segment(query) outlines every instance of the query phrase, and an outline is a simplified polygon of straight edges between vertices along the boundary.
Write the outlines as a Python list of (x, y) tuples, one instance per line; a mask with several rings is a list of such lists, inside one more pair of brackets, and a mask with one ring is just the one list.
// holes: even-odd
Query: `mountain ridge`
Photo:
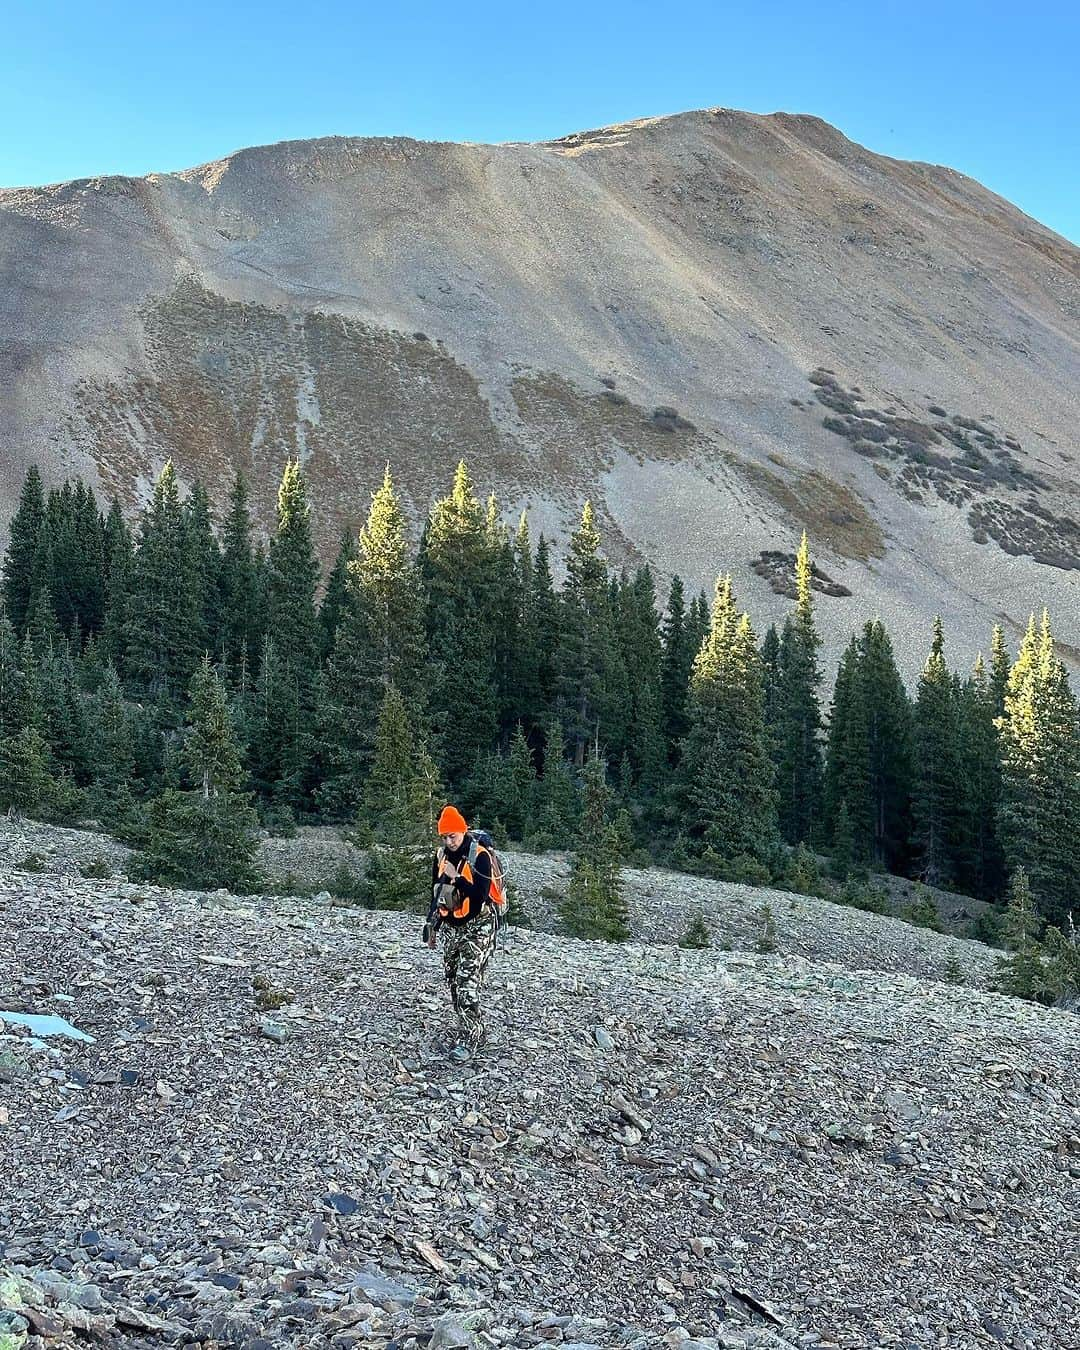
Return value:
[(359, 518), (389, 456), (416, 528), (461, 453), (510, 515), (526, 508), (535, 527), (565, 538), (586, 495), (593, 497), (612, 560), (680, 572), (695, 586), (731, 568), (742, 599), (762, 625), (784, 614), (783, 596), (753, 566), (767, 550), (791, 551), (803, 526), (826, 571), (853, 594), (828, 601), (829, 656), (875, 611), (899, 634), (909, 675), (920, 666), (931, 613), (942, 607), (959, 664), (971, 659), (997, 620), (1016, 635), (1031, 608), (1049, 602), (1066, 645), (1080, 646), (1080, 488), (1074, 458), (1080, 347), (1080, 250), (955, 169), (880, 157), (811, 115), (707, 109), (634, 120), (541, 142), (463, 143), (395, 137), (323, 137), (247, 148), (183, 171), (0, 191), (0, 376), (14, 395), (0, 407), (0, 519), (9, 515), (25, 467), (38, 461), (50, 483), (76, 471), (135, 513), (163, 459), (172, 456), (183, 479), (206, 478), (218, 505), (234, 468), (248, 472), (262, 528), (271, 525), (276, 481), (287, 454), (308, 460), (323, 560)]

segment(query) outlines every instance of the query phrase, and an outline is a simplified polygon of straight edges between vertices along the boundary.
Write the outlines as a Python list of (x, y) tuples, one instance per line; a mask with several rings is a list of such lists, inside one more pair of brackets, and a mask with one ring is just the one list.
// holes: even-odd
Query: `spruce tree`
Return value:
[(1076, 841), (1080, 834), (1080, 728), (1076, 703), (1063, 665), (1058, 657), (1047, 613), (1037, 629), (1033, 615), (1008, 679), (1003, 716), (997, 722), (1002, 744), (1002, 786), (999, 827), (1004, 855), (1010, 869), (1024, 868), (1038, 912), (1045, 920), (1060, 925), (1068, 911), (1080, 901), (1080, 871), (1076, 863)]
[(114, 499), (110, 506), (103, 530), (104, 607), (101, 640), (102, 653), (113, 665), (122, 679), (126, 669), (126, 642), (130, 596), (133, 583), (135, 550), (131, 533), (125, 521), (118, 502)]
[(182, 511), (182, 526), (184, 559), (188, 585), (192, 591), (196, 626), (191, 639), (199, 656), (216, 648), (218, 627), (220, 622), (221, 554), (214, 531), (209, 498), (200, 481), (195, 479)]
[(380, 710), (371, 772), (367, 780), (359, 822), (363, 835), (375, 838), (362, 888), (362, 901), (372, 908), (425, 910), (430, 900), (430, 842), (434, 834), (441, 793), (438, 773), (422, 732), (400, 691), (392, 684), (386, 690)]
[(993, 899), (1001, 894), (1004, 882), (1004, 866), (997, 830), (1001, 790), (1000, 742), (995, 722), (995, 702), (992, 688), (980, 653), (970, 678), (964, 684), (959, 702), (959, 720), (963, 821), (963, 849), (960, 857), (962, 888), (981, 899)]
[(633, 769), (634, 780), (642, 797), (649, 798), (660, 787), (666, 768), (667, 756), (662, 723), (662, 687), (663, 653), (656, 602), (655, 585), (651, 570), (645, 566), (638, 569), (630, 585), (622, 590), (619, 632), (622, 639), (623, 661), (627, 672), (630, 712), (625, 739), (625, 752)]
[(820, 736), (822, 722), (818, 694), (821, 678), (817, 655), (821, 642), (816, 629), (813, 607), (812, 570), (807, 537), (804, 531), (796, 559), (796, 609), (785, 624), (779, 650), (777, 777), (779, 822), (784, 838), (791, 844), (814, 841), (821, 837), (823, 772)]
[(379, 714), (372, 767), (366, 783), (362, 811), (363, 819), (378, 838), (399, 846), (421, 846), (434, 835), (440, 789), (437, 773), (422, 733), (411, 716), (408, 705), (397, 687), (390, 684), (383, 698)]
[(141, 525), (124, 634), (124, 668), (135, 695), (155, 705), (165, 725), (173, 725), (181, 718), (184, 692), (201, 655), (197, 639), (201, 628), (200, 603), (185, 546), (183, 516), (176, 473), (170, 460), (161, 471)]
[(275, 779), (274, 798), (294, 811), (305, 811), (309, 800), (318, 660), (318, 631), (315, 598), (319, 572), (313, 542), (305, 482), (298, 460), (287, 461), (278, 494), (277, 530), (270, 544), (266, 576), (267, 632), (272, 635), (280, 685), (275, 697), (285, 716), (280, 733), (271, 737), (275, 753), (267, 755), (267, 747), (260, 747), (264, 776)]
[(691, 670), (698, 648), (685, 608), (683, 582), (676, 574), (671, 582), (663, 626), (663, 656), (661, 681), (662, 697), (662, 726), (667, 746), (669, 763), (672, 767), (676, 764), (680, 746), (689, 729), (687, 698)]
[(367, 521), (360, 533), (358, 557), (350, 566), (350, 580), (364, 618), (370, 650), (369, 663), (380, 688), (380, 696), (393, 683), (417, 716), (423, 716), (427, 701), (429, 653), (424, 628), (424, 597), (422, 577), (410, 551), (406, 518), (387, 465), (381, 487), (374, 493)]
[(327, 580), (322, 602), (318, 610), (319, 644), (320, 659), (326, 661), (333, 649), (338, 629), (351, 602), (350, 570), (357, 557), (358, 551), (357, 539), (353, 531), (346, 529), (342, 534), (337, 555)]
[(546, 727), (543, 758), (543, 771), (535, 790), (535, 814), (533, 834), (541, 839), (547, 847), (564, 848), (577, 831), (581, 806), (578, 790), (566, 755), (561, 721), (553, 716)]
[(629, 936), (628, 912), (620, 887), (620, 842), (612, 817), (612, 795), (607, 783), (604, 762), (593, 756), (585, 766), (583, 810), (577, 848), (569, 888), (560, 908), (560, 915), (564, 928), (571, 936), (622, 942)]
[(963, 813), (963, 794), (956, 704), (951, 677), (945, 662), (943, 621), (936, 617), (931, 649), (919, 680), (913, 716), (913, 765), (912, 798), (913, 836), (920, 878), (930, 885), (946, 887), (954, 884), (959, 870), (957, 848)]
[(507, 793), (499, 815), (506, 827), (509, 837), (515, 840), (523, 840), (527, 834), (536, 793), (536, 775), (531, 750), (520, 723), (516, 728), (511, 742), (508, 760)]
[(388, 463), (381, 484), (372, 496), (369, 517), (360, 532), (355, 558), (347, 565), (347, 596), (320, 684), (319, 739), (320, 773), (319, 806), (330, 819), (349, 819), (357, 812), (373, 757), (379, 713), (387, 689), (393, 683), (409, 705), (409, 717), (424, 727), (428, 696), (427, 643), (424, 632), (424, 594), (419, 571), (409, 552), (408, 528)]
[(910, 833), (911, 705), (895, 664), (889, 636), (879, 620), (866, 623), (860, 636), (852, 639), (840, 662), (830, 718), (825, 793), (830, 827), (833, 834), (841, 801), (846, 801), (854, 838), (856, 857), (901, 872), (907, 863)]
[(434, 677), (429, 706), (429, 720), (437, 745), (438, 762), (451, 787), (467, 780), (476, 760), (495, 748), (498, 727), (499, 697), (497, 674), (495, 617), (488, 605), (494, 570), (492, 530), (485, 510), (478, 500), (464, 461), (458, 463), (450, 495), (434, 503), (422, 543), (420, 565), (427, 589), (426, 632), (433, 659)]
[(191, 680), (185, 732), (179, 759), (185, 786), (168, 788), (149, 805), (145, 845), (132, 863), (132, 875), (164, 885), (206, 889), (223, 887), (244, 893), (260, 883), (255, 861), (258, 840), (256, 816), (245, 791), (241, 752), (228, 707), (224, 684), (205, 655)]
[(93, 778), (88, 799), (89, 810), (108, 827), (115, 827), (119, 823), (130, 824), (133, 807), (131, 784), (135, 769), (135, 736), (134, 717), (124, 697), (121, 681), (114, 667), (108, 664), (91, 707), (88, 730), (92, 750)]
[(990, 684), (991, 696), (995, 718), (1003, 716), (1005, 709), (1005, 699), (1011, 665), (1003, 630), (1000, 625), (995, 625), (992, 631)]
[(994, 986), (1002, 992), (1026, 999), (1037, 999), (1043, 994), (1045, 985), (1039, 937), (1043, 925), (1036, 911), (1028, 876), (1023, 866), (1018, 866), (1010, 881), (1008, 904), (1005, 919), (1004, 936), (1009, 955), (998, 959)]
[(748, 615), (737, 612), (729, 576), (717, 579), (710, 629), (693, 664), (690, 692), (690, 730), (682, 746), (678, 778), (673, 793), (682, 828), (691, 840), (729, 861), (743, 855), (763, 860), (772, 854), (777, 840), (776, 800), (764, 718), (764, 691), (762, 661)]
[(229, 505), (223, 528), (218, 609), (219, 620), (216, 648), (221, 665), (233, 687), (239, 686), (255, 668), (262, 647), (264, 608), (259, 565), (253, 547), (253, 534), (247, 481), (238, 471), (230, 491)]
[(775, 624), (770, 624), (761, 645), (764, 697), (764, 716), (773, 761), (779, 768), (779, 758), (782, 739), (781, 671), (780, 664), (780, 639)]
[(513, 544), (513, 573), (510, 591), (513, 606), (512, 623), (502, 640), (507, 644), (508, 687), (512, 694), (507, 710), (524, 728), (527, 736), (543, 722), (548, 711), (544, 706), (540, 674), (543, 647), (550, 641), (550, 635), (541, 632), (537, 624), (534, 588), (535, 568), (526, 513), (522, 511)]
[(600, 553), (600, 539), (590, 501), (585, 503), (580, 522), (570, 540), (566, 565), (567, 573), (562, 593), (559, 659), (559, 700), (566, 736), (576, 767), (584, 763), (586, 746), (603, 738), (603, 733), (612, 729), (608, 715), (626, 691), (625, 669), (615, 645), (610, 593), (606, 565)]
[(36, 465), (31, 465), (25, 476), (17, 509), (10, 522), (9, 539), (0, 580), (0, 593), (8, 620), (16, 636), (21, 638), (25, 627), (36, 575), (35, 566), (40, 540), (46, 524), (45, 499), (40, 472)]
[(558, 655), (561, 644), (561, 612), (551, 573), (549, 547), (542, 533), (538, 541), (532, 576), (531, 598), (528, 602), (530, 630), (537, 647), (536, 675), (537, 697), (532, 706), (533, 726), (546, 727), (556, 710), (559, 666)]

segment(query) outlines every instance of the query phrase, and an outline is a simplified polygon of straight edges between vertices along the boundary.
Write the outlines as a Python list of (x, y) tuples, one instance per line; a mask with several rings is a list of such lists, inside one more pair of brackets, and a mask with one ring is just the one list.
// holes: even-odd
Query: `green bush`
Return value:
[(937, 932), (943, 931), (937, 904), (927, 886), (917, 884), (915, 890), (915, 899), (906, 911), (905, 918), (912, 924)]
[(270, 803), (261, 813), (261, 824), (268, 834), (274, 837), (287, 838), (295, 838), (297, 831), (295, 817), (293, 811), (286, 803)]
[(884, 889), (852, 875), (832, 897), (836, 902), (872, 913), (883, 914), (888, 913), (887, 898)]
[(735, 883), (756, 886), (766, 886), (771, 882), (771, 876), (769, 868), (757, 858), (745, 853), (721, 862), (719, 874), (720, 879)]
[(347, 862), (342, 861), (339, 865), (330, 884), (327, 888), (337, 899), (360, 901), (364, 893), (363, 880), (352, 871)]
[(523, 842), (522, 847), (524, 851), (534, 854), (541, 854), (553, 850), (557, 846), (553, 835), (541, 828), (529, 833)]
[(945, 982), (955, 985), (961, 985), (966, 983), (964, 971), (957, 957), (955, 952), (950, 952), (945, 965), (944, 976)]
[(378, 844), (370, 851), (367, 869), (359, 889), (358, 900), (368, 909), (404, 911), (427, 915), (431, 901), (431, 856), (418, 853), (410, 847), (396, 847)]
[(629, 936), (628, 918), (625, 903), (620, 894), (617, 869), (598, 864), (579, 853), (575, 859), (574, 869), (566, 896), (560, 907), (560, 917), (564, 932), (573, 937), (611, 941), (625, 941)]
[(679, 946), (688, 949), (706, 949), (712, 947), (712, 939), (701, 909), (697, 909), (692, 916), (687, 929), (679, 940)]
[(779, 887), (807, 895), (821, 896), (823, 892), (821, 868), (815, 855), (804, 842), (800, 842), (796, 849), (784, 860), (779, 873), (773, 880)]
[(755, 943), (755, 951), (760, 954), (771, 954), (777, 950), (777, 936), (774, 918), (770, 905), (766, 902), (758, 912), (760, 926)]
[(106, 879), (112, 875), (112, 870), (106, 859), (100, 854), (80, 865), (80, 874), (87, 879)]
[(999, 908), (988, 907), (970, 922), (967, 936), (972, 939), (997, 948), (1004, 948), (1004, 914)]
[(29, 852), (20, 861), (15, 864), (17, 870), (28, 873), (44, 873), (47, 869), (46, 856), (38, 852)]

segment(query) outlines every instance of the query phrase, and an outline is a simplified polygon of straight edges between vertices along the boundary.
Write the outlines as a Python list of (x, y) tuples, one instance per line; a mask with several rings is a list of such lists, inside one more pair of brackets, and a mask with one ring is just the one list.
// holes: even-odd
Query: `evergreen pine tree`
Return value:
[(220, 663), (232, 687), (238, 687), (254, 669), (262, 646), (264, 609), (260, 583), (260, 568), (254, 552), (248, 486), (243, 474), (237, 472), (230, 492), (229, 505), (223, 528), (218, 609), (219, 620), (216, 648)]
[(502, 638), (507, 648), (507, 685), (512, 694), (506, 711), (522, 724), (528, 737), (543, 721), (548, 710), (544, 708), (540, 677), (542, 648), (551, 638), (539, 630), (536, 620), (534, 586), (535, 571), (527, 515), (522, 511), (513, 544), (513, 572), (509, 589), (512, 603), (512, 623)]
[(761, 645), (764, 699), (764, 715), (772, 759), (779, 772), (780, 753), (783, 731), (781, 723), (782, 714), (781, 691), (780, 640), (775, 624), (770, 624)]
[(578, 528), (570, 538), (562, 596), (559, 659), (559, 700), (567, 738), (576, 767), (584, 763), (586, 746), (604, 738), (604, 733), (611, 730), (609, 711), (613, 713), (620, 702), (625, 710), (625, 668), (615, 646), (610, 594), (606, 565), (600, 553), (600, 539), (590, 501), (585, 503)]
[(104, 606), (101, 639), (102, 653), (113, 665), (122, 679), (126, 670), (126, 638), (128, 625), (130, 596), (133, 583), (135, 551), (133, 540), (118, 503), (114, 498), (105, 522), (103, 533), (103, 564)]
[(821, 836), (823, 774), (820, 735), (822, 722), (818, 696), (821, 677), (817, 656), (821, 643), (815, 624), (812, 593), (812, 570), (807, 537), (804, 531), (796, 559), (796, 609), (784, 626), (779, 653), (779, 735), (777, 749), (778, 814), (782, 832), (788, 843), (812, 842)]
[(170, 460), (161, 471), (149, 506), (143, 517), (128, 603), (124, 640), (124, 668), (135, 694), (156, 706), (165, 725), (172, 725), (180, 718), (184, 691), (201, 655), (197, 643), (201, 624), (198, 595), (193, 584), (193, 574), (185, 548), (183, 516), (176, 473)]
[(842, 798), (836, 817), (833, 834), (832, 857), (832, 872), (839, 880), (847, 880), (855, 863), (855, 841), (846, 799)]
[(531, 598), (528, 603), (530, 629), (537, 646), (536, 676), (537, 696), (532, 706), (533, 725), (545, 727), (555, 714), (558, 684), (558, 654), (561, 643), (561, 612), (551, 573), (549, 547), (542, 533), (539, 538), (532, 575)]
[(93, 778), (88, 799), (89, 810), (110, 829), (118, 824), (130, 824), (133, 808), (131, 784), (135, 768), (134, 718), (124, 697), (122, 685), (114, 666), (108, 665), (91, 706), (88, 731), (92, 752)]
[(559, 911), (565, 930), (572, 936), (623, 942), (629, 935), (628, 913), (620, 888), (620, 844), (611, 814), (612, 801), (603, 761), (593, 756), (586, 765), (584, 772), (584, 804), (576, 854), (569, 887)]
[[(420, 562), (427, 589), (426, 631), (434, 661), (434, 679), (430, 699), (430, 723), (436, 738), (439, 763), (450, 786), (458, 786), (468, 778), (476, 760), (495, 748), (498, 726), (498, 691), (495, 615), (488, 607), (494, 568), (492, 532), (486, 510), (480, 505), (464, 461), (458, 463), (450, 495), (434, 503), (422, 543)], [(466, 708), (468, 732), (461, 733)]]
[(0, 594), (7, 617), (16, 636), (21, 638), (25, 628), (36, 575), (35, 567), (40, 541), (46, 522), (45, 498), (40, 473), (36, 465), (31, 465), (24, 480), (17, 509), (10, 522), (9, 541), (0, 578)]
[(1005, 709), (1005, 700), (1011, 663), (1007, 649), (1003, 630), (1000, 625), (995, 625), (992, 632), (991, 649), (990, 689), (995, 718), (1003, 716)]
[(279, 488), (277, 529), (270, 545), (266, 574), (267, 632), (272, 635), (276, 657), (280, 667), (278, 699), (286, 715), (280, 734), (274, 737), (276, 754), (268, 758), (265, 747), (259, 747), (265, 775), (274, 779), (274, 799), (296, 811), (306, 810), (309, 799), (318, 660), (318, 629), (315, 598), (319, 572), (313, 542), (305, 482), (298, 460), (287, 461)]
[(1027, 873), (1020, 865), (1013, 874), (1010, 882), (1008, 905), (1005, 918), (1004, 937), (1009, 954), (997, 961), (995, 987), (1003, 992), (1027, 999), (1038, 999), (1044, 992), (1045, 984), (1039, 939), (1042, 924), (1036, 911)]
[(368, 778), (359, 822), (365, 834), (376, 836), (362, 890), (362, 902), (373, 908), (426, 910), (430, 898), (429, 843), (434, 834), (440, 796), (438, 771), (404, 697), (392, 684), (387, 689), (380, 709), (372, 769)]
[(661, 684), (661, 723), (667, 747), (668, 761), (672, 768), (676, 765), (681, 744), (689, 729), (687, 700), (691, 670), (700, 642), (686, 613), (682, 579), (676, 574), (671, 583), (663, 628), (663, 654)]
[(913, 718), (914, 746), (912, 792), (913, 837), (921, 879), (931, 885), (946, 886), (954, 884), (958, 870), (957, 842), (961, 827), (963, 802), (957, 709), (950, 674), (945, 663), (943, 626), (939, 616), (934, 622), (934, 634), (930, 652), (919, 680)]
[(508, 759), (507, 793), (499, 815), (505, 825), (510, 838), (518, 841), (525, 839), (530, 822), (530, 816), (535, 797), (536, 777), (532, 754), (521, 724), (516, 727), (511, 743)]
[(241, 892), (248, 891), (260, 882), (254, 860), (257, 847), (257, 820), (244, 786), (241, 750), (237, 742), (223, 683), (205, 655), (191, 680), (186, 718), (186, 730), (179, 758), (187, 787), (168, 787), (149, 807), (145, 844), (132, 863), (132, 875), (165, 885), (207, 889), (222, 887)]
[(619, 632), (623, 638), (623, 662), (627, 671), (630, 712), (625, 739), (625, 752), (633, 769), (633, 777), (642, 796), (648, 798), (659, 788), (665, 772), (667, 757), (662, 724), (662, 688), (663, 654), (656, 603), (655, 586), (651, 570), (645, 565), (636, 572), (631, 585), (623, 590)]
[(322, 601), (318, 613), (320, 659), (325, 661), (333, 650), (338, 628), (351, 601), (350, 570), (358, 555), (357, 539), (353, 531), (346, 529), (342, 534), (336, 559), (328, 577)]
[(1076, 864), (1076, 841), (1080, 834), (1080, 720), (1064, 667), (1057, 655), (1047, 614), (1037, 629), (1033, 615), (1008, 680), (1004, 714), (997, 722), (1002, 744), (1002, 789), (999, 826), (1004, 854), (1010, 869), (1024, 868), (1039, 915), (1058, 926), (1080, 899), (1080, 871)]
[(829, 725), (826, 793), (827, 812), (833, 834), (841, 800), (846, 801), (854, 836), (856, 857), (901, 872), (906, 864), (910, 834), (911, 720), (910, 702), (896, 666), (888, 634), (878, 619), (866, 624), (860, 637), (853, 639), (840, 661)]
[(749, 617), (737, 612), (729, 576), (717, 580), (710, 630), (693, 664), (690, 694), (690, 730), (683, 744), (674, 796), (682, 828), (691, 839), (729, 861), (742, 855), (763, 860), (773, 853), (777, 839), (776, 803), (764, 716), (763, 666)]
[(540, 838), (547, 847), (566, 847), (569, 840), (576, 834), (580, 812), (579, 794), (566, 755), (561, 721), (553, 716), (546, 727), (543, 761), (543, 771), (535, 790), (534, 836)]
[(993, 899), (1002, 893), (1004, 880), (1004, 865), (997, 833), (997, 819), (1000, 807), (1001, 777), (999, 736), (995, 723), (995, 705), (993, 691), (980, 654), (971, 676), (964, 684), (959, 702), (960, 747), (963, 819), (962, 883), (965, 890), (982, 899)]
[(209, 498), (200, 481), (196, 478), (182, 510), (182, 529), (186, 584), (192, 592), (196, 627), (190, 638), (199, 656), (216, 649), (221, 610), (220, 601), (222, 558), (213, 527)]

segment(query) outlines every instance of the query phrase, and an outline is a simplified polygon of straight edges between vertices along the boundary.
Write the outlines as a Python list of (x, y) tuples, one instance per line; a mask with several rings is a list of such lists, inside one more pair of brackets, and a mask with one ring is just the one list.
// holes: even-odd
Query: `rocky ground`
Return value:
[[(0, 1009), (62, 1016), (93, 1041), (35, 1036), (8, 1022), (0, 1042), (0, 1347), (53, 1345), (356, 1348), (685, 1346), (876, 1347), (1080, 1347), (1080, 1019), (934, 978), (945, 953), (956, 949), (976, 980), (993, 959), (974, 945), (820, 902), (771, 894), (780, 951), (687, 951), (653, 940), (612, 947), (511, 928), (489, 980), (490, 1046), (462, 1069), (444, 1057), (447, 1004), (437, 957), (419, 944), (415, 918), (331, 906), (316, 899), (192, 894), (79, 875), (87, 851), (123, 863), (93, 836), (8, 824), (0, 832)], [(757, 892), (682, 878), (733, 941)], [(44, 854), (42, 873), (14, 869), (30, 850)], [(643, 903), (651, 873), (637, 873), (630, 888)], [(645, 938), (663, 904), (635, 918)]]

